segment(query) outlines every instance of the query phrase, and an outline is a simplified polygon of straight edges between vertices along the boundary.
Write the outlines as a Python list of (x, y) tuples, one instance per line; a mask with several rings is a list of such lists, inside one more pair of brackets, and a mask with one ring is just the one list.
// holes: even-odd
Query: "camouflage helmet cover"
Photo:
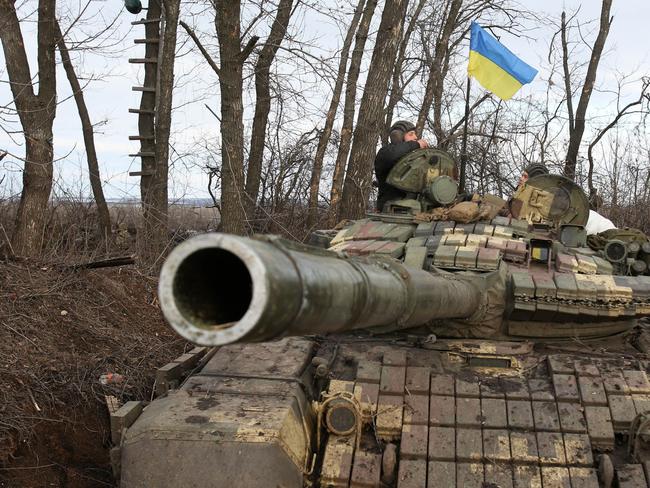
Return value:
[(401, 120), (394, 123), (390, 128), (389, 132), (389, 136), (390, 142), (394, 144), (404, 142), (404, 138), (405, 134), (416, 129), (415, 125), (409, 121)]
[(413, 131), (417, 128), (416, 127), (412, 122), (403, 120), (401, 120), (396, 122), (390, 127), (390, 131), (398, 130), (404, 133), (411, 132), (409, 131)]
[(524, 172), (531, 178), (542, 175), (545, 175), (549, 174), (549, 170), (544, 163), (531, 163), (524, 168)]

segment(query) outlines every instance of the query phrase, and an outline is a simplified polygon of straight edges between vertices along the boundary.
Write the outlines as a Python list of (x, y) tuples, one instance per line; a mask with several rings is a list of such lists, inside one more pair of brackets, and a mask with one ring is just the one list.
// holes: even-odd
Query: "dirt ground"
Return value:
[[(157, 305), (155, 279), (141, 274), (132, 266), (91, 270), (31, 263), (0, 261), (0, 487), (65, 487), (76, 488), (114, 486), (109, 461), (109, 416), (104, 395), (113, 395), (121, 401), (150, 398), (155, 370), (190, 347), (166, 326)], [(119, 384), (102, 385), (98, 379), (104, 373), (118, 373), (125, 378)]]

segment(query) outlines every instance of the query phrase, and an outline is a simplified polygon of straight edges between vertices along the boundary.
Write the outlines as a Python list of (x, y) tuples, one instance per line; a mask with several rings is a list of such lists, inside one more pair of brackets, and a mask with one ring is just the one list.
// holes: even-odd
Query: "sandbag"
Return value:
[(452, 220), (457, 222), (466, 223), (473, 222), (478, 219), (480, 211), (479, 203), (471, 201), (467, 202), (462, 202), (455, 205), (449, 209), (448, 216), (449, 220)]

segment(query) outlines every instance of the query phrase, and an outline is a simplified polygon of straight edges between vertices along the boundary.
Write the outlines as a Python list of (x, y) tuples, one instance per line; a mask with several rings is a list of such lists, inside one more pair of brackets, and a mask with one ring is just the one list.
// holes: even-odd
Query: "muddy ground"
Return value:
[[(70, 266), (8, 261), (0, 262), (0, 487), (63, 487), (78, 488), (115, 486), (109, 462), (109, 417), (105, 396), (112, 395), (123, 401), (150, 398), (155, 370), (184, 351), (189, 345), (180, 339), (165, 325), (157, 304), (155, 278), (142, 274), (133, 266), (99, 269), (76, 269)], [(119, 373), (124, 379), (116, 384), (102, 385), (100, 376), (107, 373)]]

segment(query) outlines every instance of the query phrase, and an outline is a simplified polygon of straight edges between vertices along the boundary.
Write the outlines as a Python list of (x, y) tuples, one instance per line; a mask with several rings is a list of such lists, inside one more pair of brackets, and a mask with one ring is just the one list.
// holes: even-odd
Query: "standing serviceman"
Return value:
[(379, 150), (376, 156), (374, 164), (376, 177), (378, 182), (378, 189), (377, 208), (381, 212), (385, 203), (390, 200), (405, 198), (406, 193), (390, 185), (386, 181), (389, 173), (396, 163), (405, 155), (414, 150), (428, 147), (428, 143), (422, 139), (418, 139), (416, 132), (416, 127), (413, 123), (406, 121), (398, 121), (391, 126), (389, 134), (390, 143)]

